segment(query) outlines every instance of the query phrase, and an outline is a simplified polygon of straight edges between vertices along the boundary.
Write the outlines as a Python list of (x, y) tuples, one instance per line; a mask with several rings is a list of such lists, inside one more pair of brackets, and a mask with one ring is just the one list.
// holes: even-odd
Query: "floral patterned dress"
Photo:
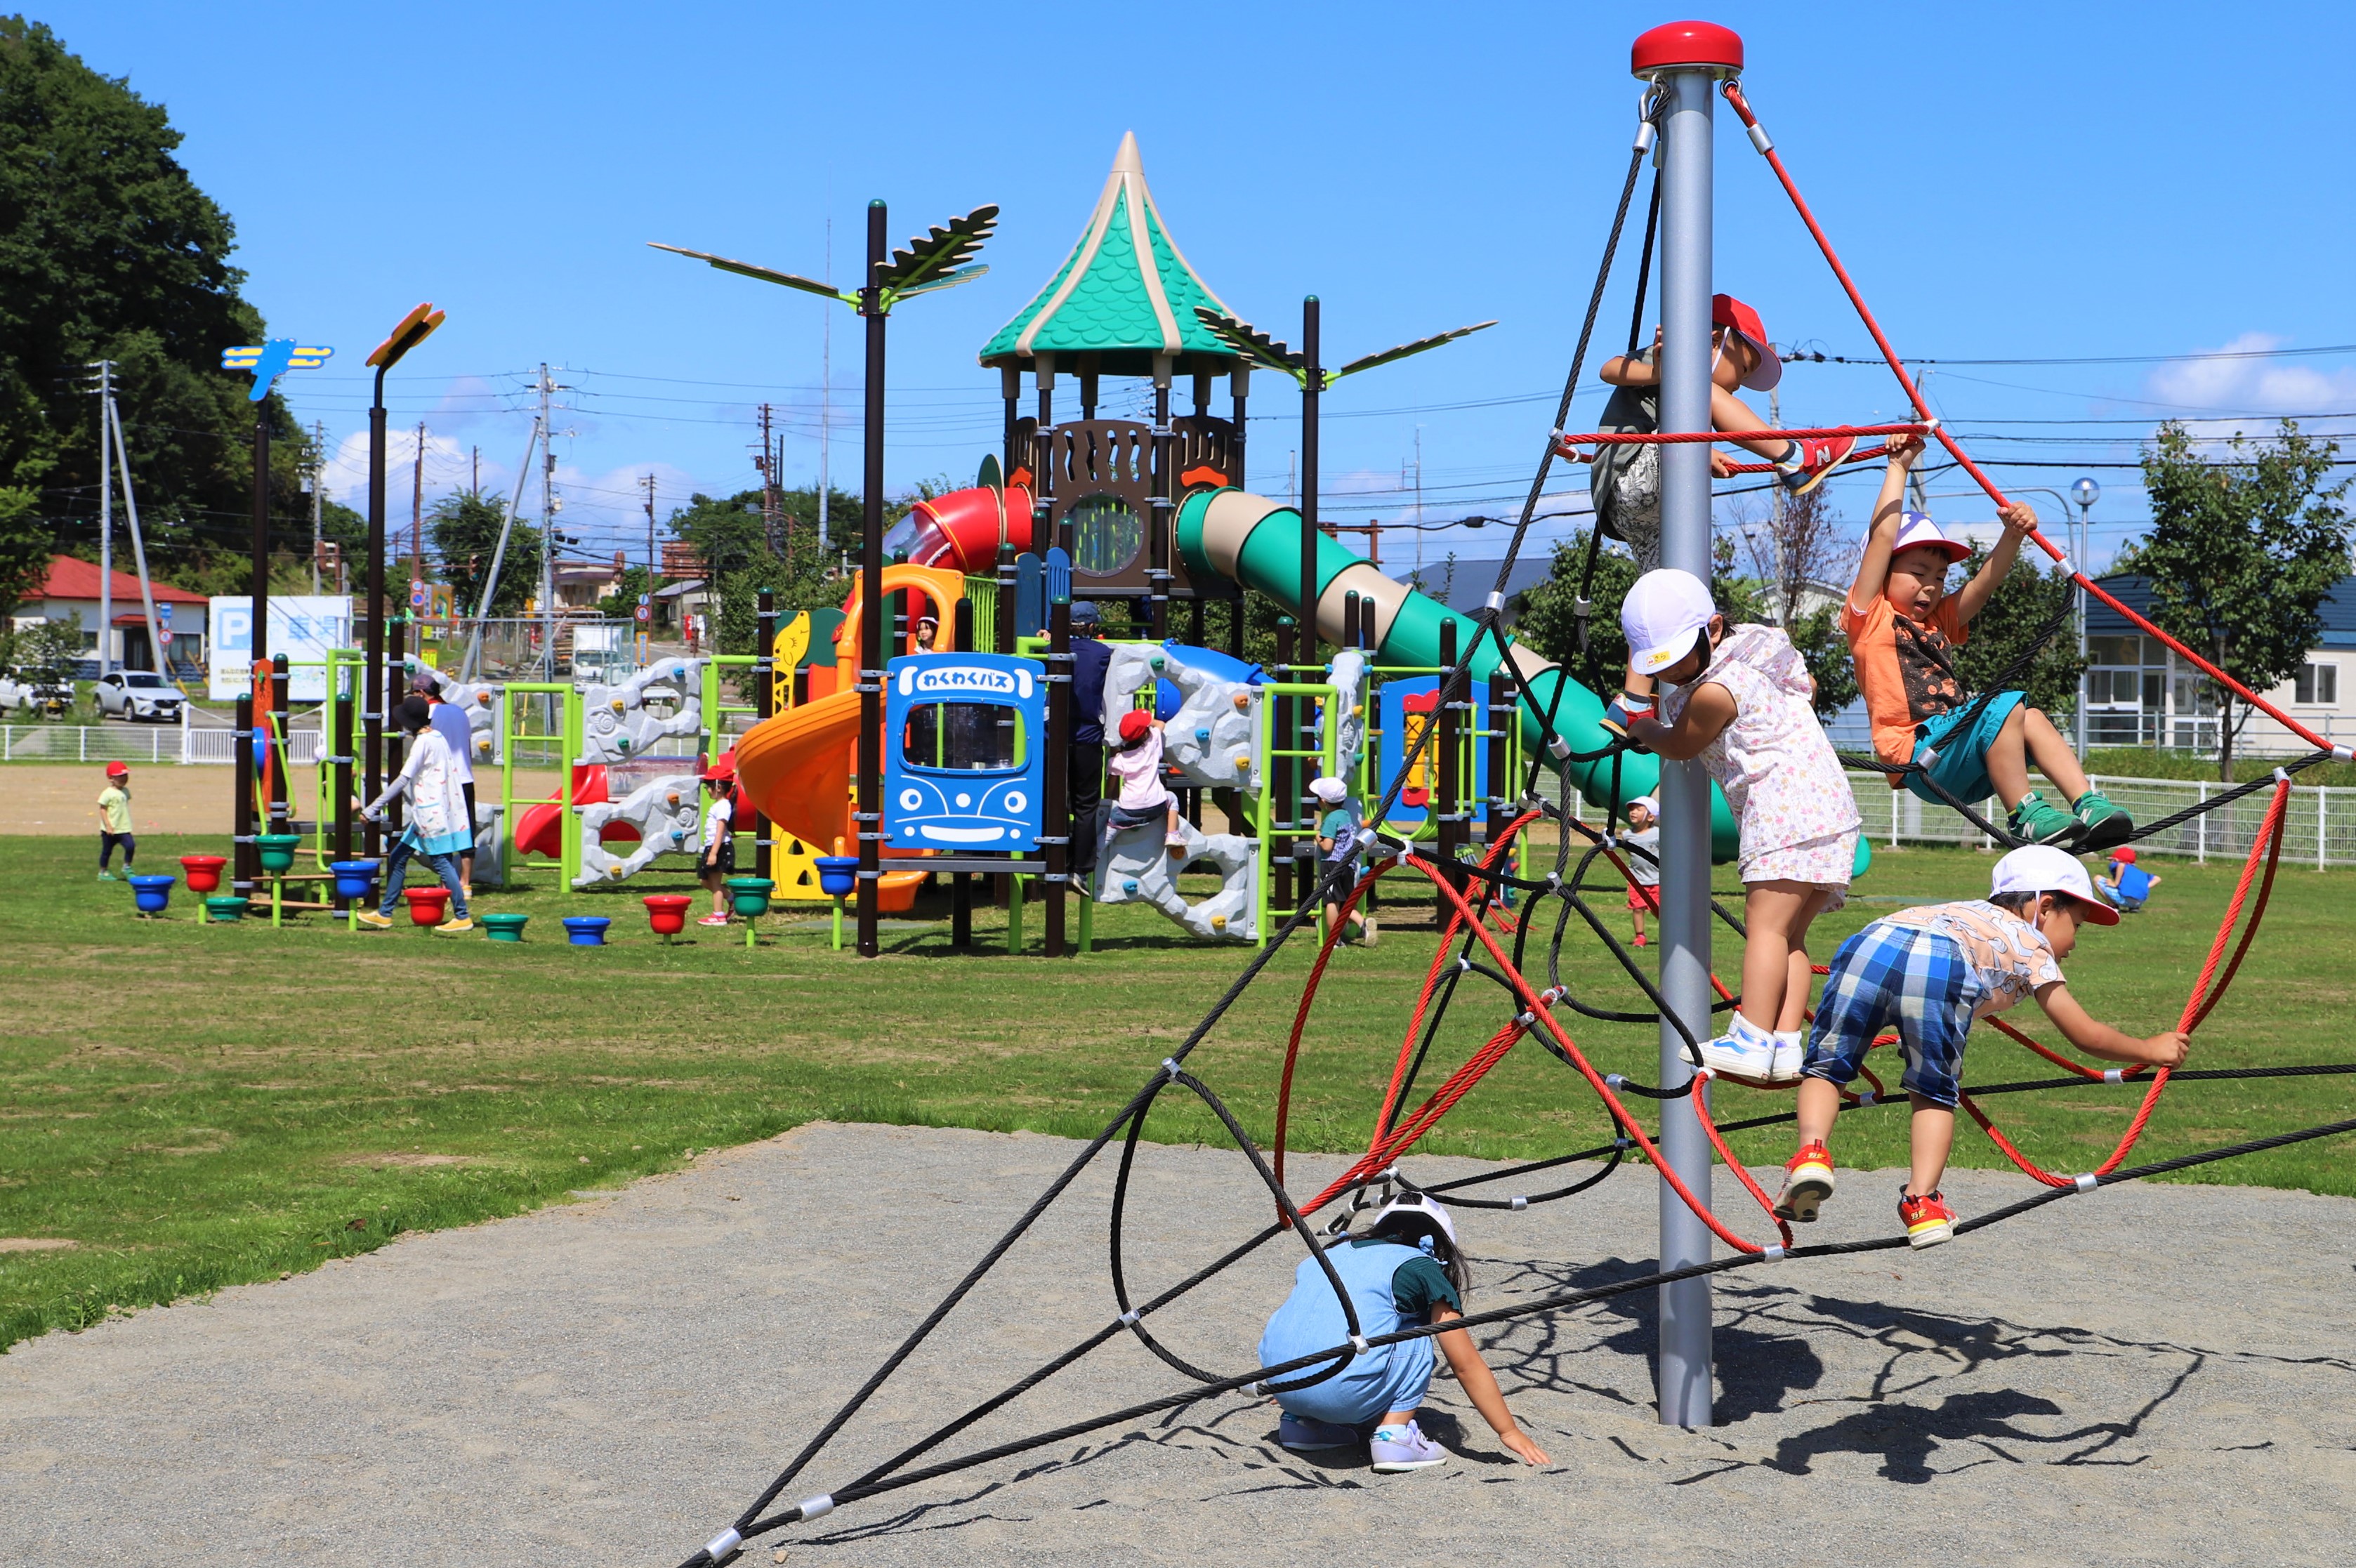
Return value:
[(1739, 872), (1744, 883), (1785, 880), (1841, 890), (1849, 882), (1861, 820), (1848, 781), (1812, 707), (1815, 687), (1801, 656), (1783, 630), (1748, 623), (1731, 628), (1704, 672), (1689, 685), (1662, 688), (1661, 713), (1664, 722), (1676, 723), (1695, 689), (1705, 683), (1722, 686), (1733, 699), (1738, 716), (1698, 756), (1722, 790), (1740, 828)]

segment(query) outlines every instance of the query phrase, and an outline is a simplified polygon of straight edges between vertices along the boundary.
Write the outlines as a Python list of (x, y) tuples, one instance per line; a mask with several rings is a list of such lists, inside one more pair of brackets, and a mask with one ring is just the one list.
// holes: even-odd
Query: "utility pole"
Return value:
[(308, 466), (312, 504), (311, 589), (315, 598), (321, 593), (320, 562), (323, 552), (323, 498), (322, 492), (324, 438), (324, 421), (315, 421)]
[[(832, 314), (830, 309), (822, 313), (822, 366), (819, 467), (818, 473), (819, 550), (834, 546), (829, 519), (830, 481), (829, 457), (830, 429), (830, 335)], [(826, 280), (831, 281), (831, 217), (827, 218), (824, 257)]]
[(555, 387), (545, 363), (541, 364), (538, 386), (540, 400), (539, 427), (543, 433), (541, 529), (542, 546), (541, 596), (543, 639), (542, 680), (553, 682), (556, 672), (554, 564), (557, 538), (553, 474), (555, 464), (552, 448), (552, 396)]
[(112, 485), (108, 475), (108, 443), (113, 361), (98, 361), (101, 422), (100, 440), (100, 475), (102, 480), (101, 538), (100, 607), (97, 644), (99, 674), (102, 677), (112, 669), (111, 651), (112, 611)]
[(470, 495), (479, 499), (479, 444), (471, 447), (471, 464)]
[(412, 503), (412, 579), (413, 582), (424, 581), (422, 542), (422, 488), (423, 459), (426, 436), (426, 426), (422, 421), (417, 427), (413, 464)]
[[(101, 361), (92, 368), (100, 368), (102, 515), (111, 515), (112, 483), (107, 469), (110, 448), (120, 474), (128, 534), (133, 549), (154, 668), (169, 680), (168, 651), (156, 614), (119, 408), (112, 389), (110, 361)], [(112, 569), (102, 577), (102, 619), (111, 623), (111, 598)], [(111, 520), (101, 525), (111, 535)]]
[(765, 538), (773, 554), (785, 555), (789, 549), (789, 539), (784, 549), (780, 549), (777, 511), (778, 504), (777, 464), (772, 439), (772, 405), (766, 401), (757, 407), (761, 438), (761, 452), (755, 464), (762, 476), (762, 510)]

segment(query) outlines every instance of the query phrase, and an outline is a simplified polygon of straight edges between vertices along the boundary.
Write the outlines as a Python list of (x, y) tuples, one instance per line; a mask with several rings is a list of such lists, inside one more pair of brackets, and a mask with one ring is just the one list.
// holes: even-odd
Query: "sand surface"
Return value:
[[(1658, 1426), (1649, 1407), (1650, 1292), (1488, 1333), (1489, 1354), (1519, 1415), (1557, 1462), (1542, 1470), (1510, 1463), (1451, 1381), (1435, 1383), (1425, 1424), (1459, 1456), (1438, 1472), (1378, 1477), (1357, 1452), (1303, 1459), (1275, 1447), (1270, 1406), (1236, 1395), (862, 1502), (758, 1541), (742, 1561), (829, 1564), (1378, 1563), (2346, 1563), (2356, 1466), (2356, 1203), (2276, 1190), (2129, 1185), (2060, 1203), (1942, 1249), (1739, 1270), (1718, 1287), (1719, 1427), (1689, 1432)], [(675, 1564), (725, 1524), (1076, 1149), (1049, 1137), (823, 1125), (698, 1160), (691, 1170), (519, 1220), (415, 1238), (316, 1273), (30, 1342), (0, 1360), (0, 1560), (197, 1564)], [(1106, 1169), (1091, 1169), (790, 1490), (826, 1491), (1108, 1320)], [(1477, 1307), (1641, 1271), (1651, 1249), (1655, 1187), (1633, 1168), (1583, 1197), (1515, 1215), (1467, 1215)], [(1147, 1147), (1133, 1190), (1126, 1253), (1142, 1288), (1169, 1283), (1262, 1223), (1267, 1206), (1232, 1151)], [(1154, 1319), (1169, 1343), (1206, 1367), (1240, 1371), (1298, 1256), (1272, 1245)], [(1124, 1337), (943, 1450), (962, 1452), (1181, 1387), (1178, 1376)], [(1810, 1241), (1885, 1232), (1897, 1178), (1850, 1175)], [(1960, 1172), (1948, 1191), (1967, 1214), (2026, 1191), (2021, 1179)], [(1423, 1179), (1476, 1168), (1470, 1161), (1423, 1161)], [(1303, 1189), (1339, 1165), (1314, 1159), (1295, 1174)]]
[[(34, 763), (0, 765), (0, 836), (92, 836), (97, 834), (96, 797), (106, 785), (102, 763)], [(134, 831), (139, 834), (230, 834), (232, 824), (233, 769), (227, 766), (133, 763), (131, 782)], [(559, 785), (556, 773), (518, 772), (516, 787), (519, 795), (547, 795)], [(296, 814), (306, 818), (314, 805), (308, 769), (297, 780)], [(481, 800), (496, 801), (499, 786), (497, 769), (486, 769), (477, 786)]]

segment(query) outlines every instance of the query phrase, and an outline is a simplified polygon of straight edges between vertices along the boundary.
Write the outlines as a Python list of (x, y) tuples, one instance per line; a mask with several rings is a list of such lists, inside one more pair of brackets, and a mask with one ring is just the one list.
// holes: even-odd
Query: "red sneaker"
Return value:
[(1808, 493), (1821, 484), (1830, 472), (1846, 461), (1856, 447), (1856, 437), (1806, 439), (1803, 443), (1800, 464), (1793, 468), (1778, 467), (1778, 481), (1794, 496)]
[(1821, 1141), (1811, 1141), (1802, 1146), (1787, 1163), (1787, 1177), (1772, 1211), (1777, 1218), (1795, 1222), (1814, 1222), (1817, 1218), (1820, 1206), (1833, 1193), (1836, 1184), (1834, 1166), (1827, 1147)]
[(1642, 934), (1637, 934), (1633, 939), (1633, 945), (1640, 948), (1647, 945), (1647, 938)]
[(1905, 1193), (1902, 1188), (1899, 1213), (1907, 1232), (1910, 1246), (1920, 1249), (1952, 1240), (1954, 1222), (1957, 1217), (1938, 1191), (1918, 1197)]

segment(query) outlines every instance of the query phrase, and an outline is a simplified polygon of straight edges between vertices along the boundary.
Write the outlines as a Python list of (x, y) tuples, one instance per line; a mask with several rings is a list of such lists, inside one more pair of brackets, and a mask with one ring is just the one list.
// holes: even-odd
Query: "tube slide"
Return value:
[[(1189, 572), (1196, 578), (1225, 577), (1288, 605), (1299, 600), (1301, 517), (1295, 508), (1238, 489), (1199, 490), (1187, 497), (1179, 510), (1176, 544)], [(1454, 622), (1459, 649), (1474, 649), (1477, 624), (1383, 572), (1330, 537), (1317, 539), (1316, 626), (1325, 641), (1341, 642), (1345, 595), (1355, 591), (1373, 609), (1377, 662), (1414, 667), (1439, 666), (1441, 626)], [(1601, 726), (1602, 701), (1532, 650), (1508, 644), (1504, 655), (1541, 710), (1553, 709), (1553, 730), (1575, 753), (1600, 751), (1612, 737)], [(1601, 807), (1610, 804), (1616, 779), (1620, 804), (1656, 790), (1659, 761), (1650, 754), (1626, 752), (1614, 761), (1569, 764), (1571, 782), (1588, 802)], [(1735, 857), (1739, 832), (1720, 792), (1712, 786), (1713, 859), (1730, 862)], [(1519, 712), (1523, 741), (1543, 756), (1547, 741), (1537, 715), (1525, 703)], [(1483, 642), (1469, 662), (1475, 678), (1489, 678), (1502, 661), (1494, 642)]]

